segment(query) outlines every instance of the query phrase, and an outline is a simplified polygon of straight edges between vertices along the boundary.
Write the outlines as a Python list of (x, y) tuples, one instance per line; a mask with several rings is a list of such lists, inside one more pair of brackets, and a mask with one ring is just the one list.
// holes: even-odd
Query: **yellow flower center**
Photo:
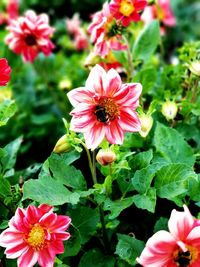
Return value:
[(97, 120), (101, 122), (108, 123), (111, 119), (111, 121), (115, 119), (119, 116), (119, 108), (117, 104), (116, 104), (112, 98), (101, 98), (95, 108), (94, 114), (97, 116)]
[(122, 0), (120, 4), (119, 12), (123, 14), (123, 15), (127, 17), (131, 15), (135, 9), (133, 4), (131, 0)]
[(40, 249), (44, 248), (45, 244), (46, 244), (45, 239), (45, 232), (42, 226), (36, 224), (36, 225), (33, 226), (28, 236), (27, 241), (28, 243), (32, 248), (36, 250), (40, 250)]
[(192, 264), (198, 259), (199, 253), (197, 248), (190, 246), (186, 245), (188, 246), (186, 246), (188, 250), (185, 252), (183, 252), (180, 248), (175, 251), (173, 255), (174, 263), (175, 261), (176, 265), (182, 267), (182, 266), (187, 267), (191, 266), (191, 264)]
[(161, 10), (161, 7), (157, 5), (156, 7), (157, 15), (158, 18), (161, 22), (165, 17), (165, 12), (162, 8)]

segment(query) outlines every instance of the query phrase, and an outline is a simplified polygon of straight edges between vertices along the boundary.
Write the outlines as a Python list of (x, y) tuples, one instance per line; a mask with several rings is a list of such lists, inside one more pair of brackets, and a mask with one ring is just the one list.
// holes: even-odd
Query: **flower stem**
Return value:
[(107, 253), (110, 251), (110, 247), (108, 237), (108, 233), (107, 235), (105, 220), (104, 215), (104, 211), (102, 205), (99, 206), (100, 219), (102, 227), (102, 231), (104, 246)]
[(89, 149), (87, 147), (84, 142), (82, 142), (79, 138), (79, 143), (83, 146), (86, 152), (88, 159), (89, 167), (91, 172), (93, 183), (96, 184), (97, 182), (96, 174), (96, 170), (94, 166), (95, 166), (94, 162), (94, 158), (93, 157), (93, 161), (92, 161)]
[(132, 54), (130, 48), (129, 43), (126, 37), (124, 35), (123, 38), (126, 45), (127, 49), (128, 62), (129, 68), (127, 70), (127, 77), (128, 75), (127, 80), (130, 81), (131, 81), (131, 79), (133, 75), (134, 67), (133, 63)]

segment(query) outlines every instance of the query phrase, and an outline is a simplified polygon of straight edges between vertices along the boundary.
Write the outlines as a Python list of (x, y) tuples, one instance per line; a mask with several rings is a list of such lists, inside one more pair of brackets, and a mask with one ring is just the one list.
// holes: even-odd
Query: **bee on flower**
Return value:
[(172, 211), (168, 224), (169, 231), (161, 230), (156, 233), (147, 241), (146, 245), (139, 258), (137, 258), (137, 262), (144, 267), (174, 267), (178, 266), (187, 267), (196, 267), (200, 266), (200, 231), (199, 220), (193, 218), (188, 208), (184, 204), (184, 211), (180, 212), (175, 210)]
[(141, 123), (135, 110), (139, 104), (139, 99), (142, 89), (142, 85), (139, 83), (122, 83), (121, 78), (115, 69), (110, 69), (107, 73), (100, 65), (96, 65), (91, 71), (84, 87), (71, 90), (67, 95), (71, 103), (74, 108), (71, 112), (72, 117), (70, 129), (75, 132), (83, 133), (85, 138), (86, 144), (88, 148), (93, 150), (106, 138), (110, 144), (123, 144), (124, 132), (138, 132), (141, 128)]

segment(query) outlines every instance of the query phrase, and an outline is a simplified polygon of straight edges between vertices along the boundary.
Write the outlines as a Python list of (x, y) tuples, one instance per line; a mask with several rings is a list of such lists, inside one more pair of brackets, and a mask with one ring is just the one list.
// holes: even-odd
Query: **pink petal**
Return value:
[(196, 246), (194, 247), (199, 247), (199, 253), (200, 251), (200, 226), (197, 226), (193, 228), (190, 232), (187, 237), (187, 242), (191, 243), (189, 244)]
[(15, 230), (12, 231), (11, 228), (9, 228), (5, 230), (1, 233), (0, 238), (0, 246), (4, 247), (8, 247), (10, 245), (14, 246), (22, 243), (23, 241), (23, 233), (19, 232)]
[(88, 148), (89, 149), (93, 150), (98, 147), (98, 146), (103, 140), (105, 136), (106, 126), (101, 122), (96, 122), (96, 123), (90, 130), (90, 131), (84, 133), (84, 137), (85, 137), (86, 144)]
[(57, 220), (54, 226), (52, 226), (51, 230), (55, 232), (58, 231), (65, 231), (69, 226), (71, 222), (71, 218), (67, 216), (62, 215), (58, 215), (57, 218)]
[(91, 128), (94, 127), (94, 126), (96, 122), (96, 116), (93, 114), (88, 114), (90, 115), (80, 117), (74, 116), (72, 118), (70, 126), (70, 130), (77, 132), (82, 132), (84, 133), (90, 131)]
[(73, 115), (80, 116), (80, 117), (88, 114), (89, 113), (93, 112), (93, 109), (94, 111), (96, 105), (92, 104), (94, 105), (89, 104), (82, 102), (84, 103), (79, 103), (71, 112), (70, 114)]
[(13, 244), (5, 250), (5, 253), (7, 258), (11, 258), (12, 259), (17, 258), (27, 251), (29, 248), (25, 242), (14, 246), (13, 245)]
[(117, 72), (116, 70), (112, 69), (110, 69), (107, 73), (106, 78), (104, 82), (105, 94), (107, 97), (111, 97), (117, 92), (120, 90), (122, 83), (121, 78)]
[(89, 91), (95, 95), (100, 95), (100, 96), (104, 94), (103, 81), (104, 80), (106, 76), (106, 72), (105, 71), (100, 65), (95, 65), (97, 66), (93, 67), (90, 73), (86, 82), (86, 87)]
[(194, 219), (191, 214), (187, 207), (184, 204), (184, 212), (180, 212), (175, 210), (176, 209), (172, 210), (172, 212), (170, 218), (168, 222), (168, 226), (171, 233), (174, 237), (175, 239), (180, 240), (185, 240), (185, 239), (188, 235), (192, 229), (194, 224)]
[(109, 125), (109, 127), (107, 127), (106, 132), (106, 137), (108, 141), (112, 144), (117, 144), (121, 145), (123, 142), (124, 137), (124, 133), (120, 126), (119, 127), (120, 121), (116, 119), (115, 121), (111, 121)]
[(141, 129), (141, 124), (136, 112), (135, 112), (130, 109), (126, 109), (128, 110), (122, 110), (120, 114), (120, 123), (119, 121), (120, 127), (124, 130), (122, 131), (129, 132), (139, 132)]
[(18, 267), (33, 267), (36, 263), (38, 259), (38, 252), (31, 249), (28, 250), (19, 257), (17, 263), (18, 263)]
[(132, 106), (130, 107), (135, 108), (137, 107), (139, 102), (138, 101), (142, 91), (142, 85), (139, 83), (130, 83), (128, 84), (124, 84), (119, 92), (114, 95), (114, 98), (118, 105), (119, 104), (125, 106)]
[(51, 256), (52, 259), (56, 254), (60, 254), (64, 253), (64, 246), (62, 241), (55, 240), (54, 242), (53, 240), (48, 248), (49, 253)]
[(41, 214), (44, 214), (50, 212), (50, 211), (53, 212), (54, 207), (47, 204), (42, 204), (38, 206), (38, 208)]
[(71, 235), (67, 232), (56, 232), (57, 233), (54, 233), (55, 238), (56, 236), (56, 240), (60, 240), (58, 241), (64, 240), (62, 241), (67, 240), (69, 239)]
[(89, 104), (93, 104), (94, 102), (93, 98), (94, 92), (93, 94), (90, 92), (84, 87), (79, 87), (81, 88), (77, 88), (70, 91), (67, 95), (67, 98), (68, 96), (70, 103), (73, 104), (71, 105), (75, 107), (80, 103), (84, 103), (82, 102)]
[(159, 231), (151, 237), (147, 242), (145, 247), (140, 256), (137, 260), (141, 265), (151, 267), (155, 266), (159, 267), (163, 267), (167, 266), (167, 264), (169, 261), (172, 265), (168, 265), (171, 266), (175, 266), (177, 265), (173, 265), (172, 256), (174, 251), (177, 249), (176, 241), (175, 240), (169, 232), (165, 231)]
[(54, 265), (54, 258), (56, 257), (51, 257), (51, 255), (48, 250), (49, 249), (45, 249), (41, 251), (40, 251), (39, 255), (38, 262), (41, 267), (53, 267)]
[(57, 219), (57, 214), (55, 214), (51, 212), (45, 214), (40, 218), (39, 223), (40, 225), (44, 226), (48, 229), (53, 225), (54, 225)]

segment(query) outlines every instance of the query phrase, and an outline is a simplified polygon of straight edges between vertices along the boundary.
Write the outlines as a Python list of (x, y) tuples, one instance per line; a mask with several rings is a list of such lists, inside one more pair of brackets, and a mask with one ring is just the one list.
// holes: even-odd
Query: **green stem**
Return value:
[(92, 154), (93, 158), (92, 156), (93, 162), (92, 161), (93, 164), (93, 171), (94, 179), (96, 182), (97, 183), (96, 169), (96, 151), (94, 150)]
[(108, 237), (106, 229), (104, 214), (104, 212), (101, 204), (99, 207), (100, 217), (100, 219), (102, 227), (102, 231), (104, 244), (105, 249), (108, 254), (110, 250), (110, 249)]
[(93, 183), (95, 184), (97, 183), (96, 172), (93, 166), (93, 164), (90, 153), (87, 147), (84, 142), (82, 142), (79, 138), (78, 141), (84, 148), (86, 152), (88, 159), (89, 167), (91, 172)]
[(130, 48), (129, 43), (126, 37), (124, 35), (123, 37), (124, 41), (127, 47), (127, 51), (128, 61), (129, 69), (127, 71), (127, 77), (128, 75), (127, 80), (130, 81), (131, 81), (132, 75), (133, 77), (134, 67), (133, 63), (132, 54)]
[(8, 211), (12, 214), (14, 214), (13, 210), (9, 207), (0, 199), (0, 202), (2, 205), (3, 206), (8, 210), (10, 210)]
[(191, 102), (194, 103), (196, 100), (198, 93), (198, 87), (199, 79), (196, 79), (194, 82), (194, 84), (192, 94)]

